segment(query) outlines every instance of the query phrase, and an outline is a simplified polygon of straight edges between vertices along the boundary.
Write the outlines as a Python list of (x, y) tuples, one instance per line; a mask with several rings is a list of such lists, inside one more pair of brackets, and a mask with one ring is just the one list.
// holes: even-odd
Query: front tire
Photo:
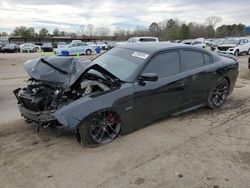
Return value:
[(234, 54), (237, 58), (239, 55), (239, 50), (236, 50)]
[(250, 47), (247, 52), (247, 55), (250, 55)]
[(223, 105), (229, 93), (229, 84), (226, 78), (221, 78), (223, 79), (218, 80), (215, 88), (210, 92), (207, 103), (208, 107), (213, 109), (218, 108)]
[(80, 125), (77, 131), (79, 139), (81, 146), (95, 146), (109, 143), (111, 142), (119, 136), (121, 128), (121, 120), (118, 114), (112, 111), (105, 110), (105, 111), (96, 112), (80, 124)]

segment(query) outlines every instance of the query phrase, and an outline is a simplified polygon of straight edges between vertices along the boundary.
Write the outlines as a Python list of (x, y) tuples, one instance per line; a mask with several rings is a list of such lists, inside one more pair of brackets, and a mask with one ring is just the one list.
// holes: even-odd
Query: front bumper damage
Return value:
[(54, 121), (57, 119), (51, 114), (54, 112), (49, 111), (45, 111), (35, 112), (30, 110), (26, 108), (21, 104), (18, 104), (18, 105), (21, 115), (22, 116), (27, 119), (31, 121), (33, 121), (39, 124), (43, 124), (49, 122)]
[[(13, 91), (13, 92), (16, 97), (18, 101), (18, 106), (21, 116), (25, 118), (28, 124), (29, 123), (34, 123), (36, 124), (40, 127), (46, 128), (49, 126), (55, 126), (56, 128), (63, 129), (71, 130), (76, 129), (78, 125), (81, 121), (77, 119), (69, 114), (65, 113), (64, 109), (67, 105), (66, 106), (62, 106), (59, 108), (51, 110), (46, 110), (42, 111), (36, 110), (39, 108), (33, 107), (31, 109), (26, 105), (36, 106), (32, 103), (36, 100), (28, 98), (28, 100), (26, 100), (22, 97), (19, 96), (19, 92), (22, 88), (18, 88)], [(69, 108), (66, 112), (70, 111), (70, 109)]]

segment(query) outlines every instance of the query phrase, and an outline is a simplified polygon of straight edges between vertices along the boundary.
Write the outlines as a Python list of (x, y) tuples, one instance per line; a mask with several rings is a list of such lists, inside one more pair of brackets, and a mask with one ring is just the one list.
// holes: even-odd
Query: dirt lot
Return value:
[(250, 188), (250, 76), (250, 72), (247, 68), (248, 55), (239, 57), (240, 63), (240, 74), (234, 91), (222, 108), (214, 110), (204, 108), (185, 114), (163, 120), (131, 134), (121, 137), (110, 144), (95, 148), (81, 148), (72, 133), (66, 133), (58, 137), (48, 129), (42, 130), (38, 135), (32, 126), (27, 125), (20, 116), (16, 105), (16, 101), (12, 93), (13, 89), (25, 84), (26, 75), (23, 69), (23, 62), (31, 58), (38, 57), (40, 54), (0, 54), (0, 184), (1, 188), (8, 188), (23, 187), (27, 188), (42, 187), (88, 187), (145, 187), (202, 188), (210, 187), (215, 188), (223, 187)]

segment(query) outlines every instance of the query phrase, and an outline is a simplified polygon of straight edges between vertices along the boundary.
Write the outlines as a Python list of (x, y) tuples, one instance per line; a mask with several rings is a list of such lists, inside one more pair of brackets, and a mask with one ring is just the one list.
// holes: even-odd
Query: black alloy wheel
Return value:
[(217, 82), (216, 86), (210, 93), (210, 94), (208, 98), (208, 106), (211, 108), (219, 108), (225, 101), (229, 92), (229, 84), (228, 82), (224, 77)]
[(106, 110), (108, 111), (104, 111), (98, 112), (94, 114), (81, 124), (78, 131), (80, 138), (81, 145), (90, 145), (88, 146), (94, 145), (105, 144), (111, 142), (116, 138), (119, 136), (121, 128), (121, 121), (120, 117), (116, 112)]

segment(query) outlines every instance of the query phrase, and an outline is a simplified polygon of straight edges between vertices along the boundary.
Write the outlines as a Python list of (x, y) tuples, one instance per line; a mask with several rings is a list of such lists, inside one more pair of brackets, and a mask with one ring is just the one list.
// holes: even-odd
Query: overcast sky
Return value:
[(203, 23), (206, 17), (215, 15), (224, 18), (220, 24), (244, 23), (242, 24), (250, 25), (250, 0), (171, 0), (116, 0), (0, 0), (0, 31), (10, 31), (17, 26), (29, 26), (38, 29), (45, 27), (51, 30), (57, 28), (68, 31), (78, 31), (81, 25), (94, 24), (96, 27), (101, 26), (108, 26), (113, 29), (118, 27), (123, 28), (132, 29), (139, 25), (148, 27), (149, 24), (155, 21), (157, 22), (172, 18), (179, 18), (179, 19), (187, 22), (192, 21)]

